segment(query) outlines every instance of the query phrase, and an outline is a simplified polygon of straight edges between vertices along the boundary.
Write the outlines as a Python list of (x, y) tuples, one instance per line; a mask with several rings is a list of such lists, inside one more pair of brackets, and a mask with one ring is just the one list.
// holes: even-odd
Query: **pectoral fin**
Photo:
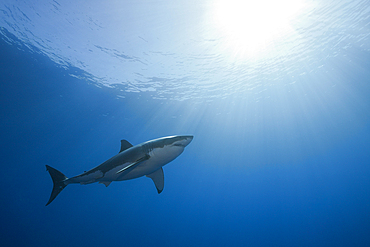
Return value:
[(120, 174), (124, 172), (127, 172), (133, 169), (139, 164), (144, 161), (150, 158), (150, 156), (149, 155), (145, 155), (145, 156), (141, 158), (127, 166), (116, 172), (118, 174)]
[(148, 177), (152, 179), (157, 189), (159, 195), (163, 191), (164, 187), (164, 175), (162, 167), (161, 168), (150, 174), (146, 175)]

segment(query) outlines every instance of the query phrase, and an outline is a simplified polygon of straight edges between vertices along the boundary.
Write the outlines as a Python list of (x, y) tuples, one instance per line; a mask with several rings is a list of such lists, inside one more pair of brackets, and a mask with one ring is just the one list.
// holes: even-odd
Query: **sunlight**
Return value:
[(212, 17), (214, 23), (223, 41), (224, 48), (230, 49), (234, 56), (253, 56), (268, 48), (271, 43), (293, 31), (291, 23), (303, 8), (303, 0), (282, 0), (278, 1), (272, 0), (261, 0), (257, 1), (241, 0), (219, 0), (214, 6)]

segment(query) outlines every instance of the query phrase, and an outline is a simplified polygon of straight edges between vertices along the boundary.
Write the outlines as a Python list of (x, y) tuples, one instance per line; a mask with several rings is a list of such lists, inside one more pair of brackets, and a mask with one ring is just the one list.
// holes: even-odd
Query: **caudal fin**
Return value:
[(53, 189), (49, 200), (46, 205), (46, 206), (50, 204), (57, 196), (66, 186), (64, 183), (64, 182), (67, 178), (64, 174), (57, 170), (47, 165), (46, 164), (46, 168), (50, 175), (53, 181)]

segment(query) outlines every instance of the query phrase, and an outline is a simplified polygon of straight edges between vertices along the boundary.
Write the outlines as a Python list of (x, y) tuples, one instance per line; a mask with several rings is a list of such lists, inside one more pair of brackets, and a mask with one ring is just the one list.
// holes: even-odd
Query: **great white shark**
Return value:
[(164, 187), (164, 181), (163, 166), (172, 161), (182, 153), (184, 149), (192, 140), (194, 136), (188, 135), (182, 136), (172, 136), (164, 137), (148, 141), (135, 146), (125, 140), (121, 140), (121, 148), (119, 153), (96, 167), (79, 175), (69, 178), (59, 171), (47, 165), (46, 168), (52, 178), (53, 184), (53, 189), (49, 200), (45, 206), (49, 205), (66, 186), (70, 184), (78, 183), (83, 185), (98, 182), (104, 184), (107, 188), (112, 181), (120, 181), (138, 178), (139, 177), (146, 176), (152, 179), (156, 187), (158, 194), (161, 193)]

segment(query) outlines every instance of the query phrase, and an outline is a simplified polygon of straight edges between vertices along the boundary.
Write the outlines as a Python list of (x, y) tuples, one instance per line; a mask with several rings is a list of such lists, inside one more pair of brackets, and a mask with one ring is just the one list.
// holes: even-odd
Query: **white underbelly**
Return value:
[(150, 158), (149, 160), (145, 161), (140, 164), (135, 168), (129, 172), (125, 174), (123, 174), (116, 179), (118, 181), (127, 180), (136, 178), (150, 174), (157, 170), (168, 162), (166, 162), (162, 160), (157, 160), (154, 158)]
[(124, 172), (118, 174), (116, 173), (131, 163), (127, 163), (120, 165), (105, 173), (103, 177), (97, 181), (120, 181), (132, 179), (147, 175), (152, 173), (173, 160), (182, 153), (183, 149), (182, 147), (178, 147), (180, 148), (175, 148), (168, 150), (161, 148), (156, 149), (152, 152), (149, 153), (150, 158), (148, 160), (144, 161), (139, 164), (134, 168), (128, 172)]

